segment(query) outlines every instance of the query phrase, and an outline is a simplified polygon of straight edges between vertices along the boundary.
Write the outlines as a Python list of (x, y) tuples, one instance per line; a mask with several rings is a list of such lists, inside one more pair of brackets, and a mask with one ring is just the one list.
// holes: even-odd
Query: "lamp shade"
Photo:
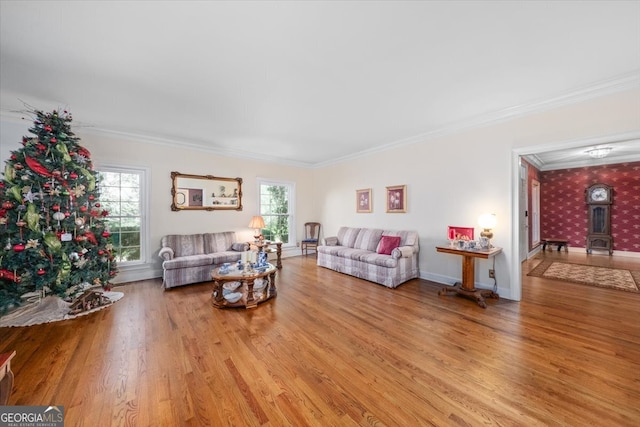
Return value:
[(260, 216), (253, 216), (250, 222), (249, 227), (249, 228), (256, 229), (261, 229), (265, 227), (264, 219)]
[(482, 215), (478, 218), (478, 222), (480, 226), (484, 229), (491, 229), (495, 227), (497, 223), (496, 215), (491, 213), (487, 213)]

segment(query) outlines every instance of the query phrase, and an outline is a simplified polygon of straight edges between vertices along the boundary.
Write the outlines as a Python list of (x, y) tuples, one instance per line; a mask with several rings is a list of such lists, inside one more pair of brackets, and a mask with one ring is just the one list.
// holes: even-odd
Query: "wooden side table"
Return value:
[(565, 252), (568, 252), (568, 239), (558, 238), (544, 238), (540, 240), (543, 244), (543, 251), (547, 251), (546, 250), (547, 245), (549, 245), (549, 250), (551, 250), (551, 245), (557, 245), (557, 249), (559, 253), (564, 245), (564, 248)]
[(475, 276), (475, 258), (486, 259), (493, 257), (502, 252), (501, 248), (494, 247), (487, 250), (467, 250), (444, 246), (436, 246), (437, 252), (447, 253), (461, 256), (463, 257), (462, 268), (462, 283), (457, 283), (452, 287), (447, 287), (442, 289), (437, 293), (440, 295), (446, 295), (451, 293), (475, 300), (479, 306), (486, 309), (485, 297), (499, 299), (499, 295), (495, 292), (491, 290), (476, 289), (474, 284)]
[(9, 353), (4, 353), (0, 354), (0, 406), (4, 406), (7, 405), (12, 389), (14, 381), (14, 375), (11, 370), (11, 366), (10, 362), (12, 358), (17, 354), (14, 350), (13, 352)]
[[(263, 242), (246, 242), (251, 246), (255, 246), (259, 252), (264, 251), (268, 253), (276, 253), (276, 268), (281, 270), (282, 266), (281, 258), (282, 250), (282, 242), (271, 242), (267, 243)], [(272, 244), (276, 246), (276, 249), (271, 248)]]

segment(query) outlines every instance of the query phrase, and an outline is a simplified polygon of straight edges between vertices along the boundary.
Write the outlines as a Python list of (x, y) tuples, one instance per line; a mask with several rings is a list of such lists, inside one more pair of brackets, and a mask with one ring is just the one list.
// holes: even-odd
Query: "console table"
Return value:
[(479, 306), (486, 309), (485, 297), (499, 299), (499, 295), (492, 290), (476, 289), (474, 284), (475, 276), (475, 258), (486, 259), (491, 258), (502, 252), (501, 248), (494, 247), (487, 250), (467, 250), (446, 246), (436, 246), (437, 252), (447, 253), (463, 257), (462, 264), (462, 283), (457, 283), (451, 287), (445, 287), (438, 292), (438, 295), (444, 295), (453, 294), (475, 300)]

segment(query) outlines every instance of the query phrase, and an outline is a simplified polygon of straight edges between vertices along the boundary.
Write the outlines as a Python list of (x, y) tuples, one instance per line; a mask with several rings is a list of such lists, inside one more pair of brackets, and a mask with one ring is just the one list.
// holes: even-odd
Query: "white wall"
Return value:
[[(502, 247), (504, 252), (496, 258), (496, 272), (499, 293), (506, 298), (520, 300), (520, 282), (517, 239), (514, 244), (517, 222), (512, 219), (514, 185), (514, 150), (530, 147), (561, 145), (568, 141), (618, 134), (640, 130), (640, 90), (635, 90), (604, 97), (501, 123), (405, 146), (328, 167), (315, 170), (316, 194), (323, 202), (321, 209), (325, 236), (334, 235), (340, 226), (361, 226), (391, 229), (410, 229), (418, 231), (421, 245), (420, 270), (423, 278), (451, 284), (461, 279), (461, 258), (436, 252), (435, 245), (447, 244), (447, 225), (476, 227), (476, 236), (481, 231), (476, 220), (482, 213), (492, 212), (497, 215), (498, 223), (495, 229), (494, 245)], [(407, 184), (408, 198), (408, 213), (385, 213), (385, 186)], [(355, 214), (355, 189), (373, 188), (373, 214)], [(481, 287), (492, 287), (494, 281), (488, 277), (489, 261), (476, 261), (476, 283)]]
[[(156, 256), (161, 236), (170, 233), (234, 230), (251, 237), (251, 231), (246, 227), (252, 215), (257, 212), (256, 177), (286, 180), (297, 183), (296, 213), (299, 238), (303, 221), (319, 220), (323, 225), (323, 236), (335, 235), (341, 225), (415, 230), (419, 232), (421, 245), (420, 266), (422, 277), (445, 283), (460, 280), (461, 270), (459, 257), (435, 252), (434, 246), (446, 243), (447, 225), (473, 226), (479, 234), (477, 219), (481, 213), (492, 212), (498, 216), (494, 244), (505, 249), (496, 259), (496, 273), (501, 297), (520, 299), (520, 282), (517, 246), (517, 222), (512, 220), (517, 153), (561, 146), (566, 142), (640, 131), (640, 89), (623, 92), (480, 128), (393, 149), (343, 163), (316, 169), (303, 169), (248, 160), (221, 157), (211, 153), (167, 147), (131, 138), (89, 133), (84, 129), (74, 129), (82, 144), (90, 150), (95, 164), (115, 164), (147, 167), (152, 184), (150, 229), (152, 252), (148, 261), (154, 274), (158, 275), (160, 263)], [(170, 211), (170, 171), (243, 178), (243, 211), (175, 212)], [(3, 119), (0, 128), (0, 159), (3, 165), (11, 149), (17, 149), (30, 124), (27, 120), (17, 124)], [(408, 185), (408, 213), (385, 214), (385, 186)], [(373, 188), (373, 214), (355, 214), (355, 189)], [(488, 277), (489, 262), (479, 260), (475, 279), (479, 286), (490, 287), (494, 284)]]
[(27, 121), (6, 120), (2, 116), (0, 123), (0, 171), (4, 171), (5, 162), (9, 157), (12, 151), (22, 147), (21, 141), (23, 136), (27, 135), (31, 122)]
[[(75, 129), (72, 122), (72, 129), (84, 147), (90, 151), (92, 160), (96, 169), (103, 165), (117, 165), (125, 167), (142, 167), (148, 169), (151, 186), (149, 201), (150, 206), (149, 229), (151, 250), (147, 257), (145, 266), (129, 269), (122, 268), (115, 283), (161, 276), (161, 261), (157, 254), (160, 248), (161, 236), (168, 234), (182, 234), (221, 231), (236, 231), (239, 238), (253, 241), (253, 230), (248, 228), (251, 217), (258, 214), (257, 177), (294, 182), (296, 186), (295, 214), (297, 221), (297, 241), (301, 239), (303, 222), (319, 219), (314, 210), (316, 199), (312, 194), (312, 175), (311, 170), (256, 161), (218, 156), (212, 153), (170, 147), (131, 137), (89, 132), (85, 129)], [(242, 178), (243, 211), (170, 211), (172, 181), (170, 175), (172, 171), (190, 174)], [(14, 123), (3, 121), (0, 127), (0, 139), (2, 146), (2, 167), (13, 149), (20, 148), (22, 136), (28, 134), (29, 122)], [(283, 249), (283, 257), (300, 254), (300, 248)]]

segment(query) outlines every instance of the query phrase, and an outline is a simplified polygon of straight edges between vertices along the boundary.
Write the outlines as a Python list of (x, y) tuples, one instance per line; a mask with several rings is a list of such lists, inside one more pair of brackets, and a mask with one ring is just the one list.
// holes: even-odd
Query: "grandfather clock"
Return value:
[(593, 249), (602, 250), (608, 250), (611, 256), (613, 252), (613, 244), (611, 230), (611, 214), (612, 196), (613, 188), (605, 184), (595, 184), (587, 188), (586, 193), (586, 201), (588, 208), (588, 233), (586, 239), (586, 249), (587, 253), (591, 254)]

